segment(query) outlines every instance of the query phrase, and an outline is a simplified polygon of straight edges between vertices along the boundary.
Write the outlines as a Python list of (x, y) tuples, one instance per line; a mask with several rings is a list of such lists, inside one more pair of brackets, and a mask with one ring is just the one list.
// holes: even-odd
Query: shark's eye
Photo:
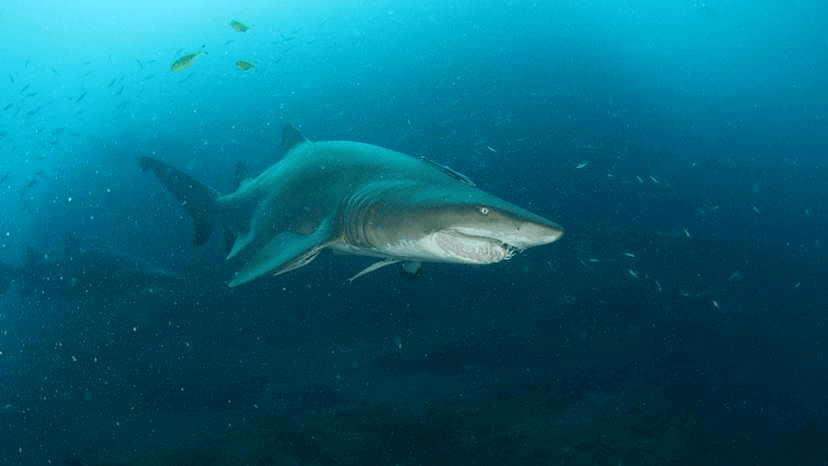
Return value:
[(479, 210), (482, 215), (488, 215), (489, 211), (489, 209), (488, 208), (483, 206), (482, 208), (481, 206)]

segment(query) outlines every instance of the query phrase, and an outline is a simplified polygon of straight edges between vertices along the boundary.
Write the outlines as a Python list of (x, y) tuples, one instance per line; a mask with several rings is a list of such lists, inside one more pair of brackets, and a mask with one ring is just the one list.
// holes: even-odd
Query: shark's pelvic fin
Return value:
[(218, 192), (211, 187), (194, 179), (188, 175), (159, 160), (148, 157), (141, 157), (138, 162), (143, 170), (150, 170), (175, 197), (193, 218), (195, 226), (194, 244), (199, 245), (206, 242), (212, 231), (212, 220), (215, 215)]
[(227, 260), (231, 259), (234, 257), (246, 247), (254, 241), (255, 237), (255, 233), (253, 230), (249, 230), (241, 234), (236, 236), (231, 244), (226, 257), (224, 258)]
[[(238, 160), (235, 166), (234, 187), (233, 192), (238, 191), (245, 183), (249, 182), (249, 172), (244, 161)], [(224, 228), (223, 234), (224, 250), (225, 254), (229, 256), (237, 240), (238, 232), (235, 231), (229, 228)]]

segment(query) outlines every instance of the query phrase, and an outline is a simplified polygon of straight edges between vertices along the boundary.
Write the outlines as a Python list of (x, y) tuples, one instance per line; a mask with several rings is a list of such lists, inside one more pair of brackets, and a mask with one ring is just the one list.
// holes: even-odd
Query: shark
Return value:
[(153, 263), (132, 253), (112, 248), (83, 245), (72, 235), (65, 235), (62, 257), (54, 258), (30, 248), (27, 249), (24, 263), (20, 266), (0, 262), (0, 296), (7, 291), (11, 282), (18, 282), (22, 296), (36, 295), (48, 298), (63, 297), (73, 298), (80, 297), (116, 296), (119, 292), (132, 291), (159, 290), (174, 284), (183, 284), (184, 276), (172, 270)]
[(139, 167), (154, 174), (190, 215), (195, 225), (194, 245), (206, 243), (216, 225), (224, 230), (226, 259), (243, 258), (244, 263), (227, 284), (232, 288), (265, 276), (284, 274), (309, 264), (324, 250), (379, 259), (347, 281), (399, 262), (408, 270), (416, 270), (422, 262), (476, 265), (493, 264), (508, 260), (526, 249), (551, 243), (561, 238), (564, 232), (560, 225), (479, 189), (469, 178), (445, 166), (371, 144), (349, 141), (309, 141), (290, 123), (282, 130), (281, 159), (254, 178), (237, 179), (235, 191), (224, 194), (160, 160), (149, 157), (139, 157)]

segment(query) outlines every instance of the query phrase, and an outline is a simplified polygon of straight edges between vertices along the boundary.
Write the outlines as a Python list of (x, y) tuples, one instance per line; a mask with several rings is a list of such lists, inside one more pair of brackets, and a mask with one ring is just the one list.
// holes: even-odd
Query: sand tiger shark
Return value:
[(308, 141), (290, 124), (283, 129), (283, 158), (254, 178), (237, 182), (237, 190), (224, 195), (163, 162), (149, 157), (139, 158), (141, 168), (151, 171), (191, 215), (195, 224), (195, 245), (205, 243), (216, 224), (224, 228), (229, 260), (238, 256), (248, 259), (228, 284), (231, 288), (267, 275), (279, 275), (305, 266), (325, 249), (347, 254), (375, 257), (380, 260), (354, 276), (350, 280), (388, 265), (401, 262), (408, 266), (425, 262), (467, 264), (491, 264), (503, 261), (526, 249), (554, 242), (564, 234), (561, 226), (481, 190), (466, 177), (447, 167), (374, 145), (348, 141)]
[(54, 257), (38, 252), (31, 248), (27, 249), (24, 263), (20, 267), (0, 262), (0, 295), (6, 292), (12, 281), (18, 282), (22, 296), (35, 296), (47, 298), (116, 298), (125, 294), (159, 292), (183, 283), (184, 276), (128, 252), (106, 247), (83, 246), (74, 235), (67, 235), (64, 240), (63, 257)]

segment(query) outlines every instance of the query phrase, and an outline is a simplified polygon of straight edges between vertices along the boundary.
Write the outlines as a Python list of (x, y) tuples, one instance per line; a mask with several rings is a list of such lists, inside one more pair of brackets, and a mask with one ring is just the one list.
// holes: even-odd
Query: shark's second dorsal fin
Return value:
[(307, 142), (307, 140), (294, 126), (290, 124), (286, 124), (283, 128), (282, 140), (281, 147), (284, 153), (288, 152), (296, 146), (302, 143)]
[(237, 191), (244, 181), (249, 178), (249, 172), (246, 165), (243, 161), (240, 160), (236, 162), (235, 168), (234, 185), (233, 192)]

